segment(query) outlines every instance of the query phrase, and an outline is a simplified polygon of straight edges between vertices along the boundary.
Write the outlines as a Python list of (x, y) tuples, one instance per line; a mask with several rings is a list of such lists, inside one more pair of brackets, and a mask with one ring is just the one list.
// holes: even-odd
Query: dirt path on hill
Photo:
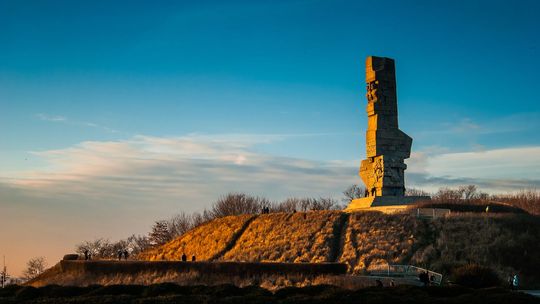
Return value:
[(342, 214), (340, 219), (334, 230), (334, 242), (332, 248), (330, 259), (331, 262), (338, 262), (341, 257), (343, 253), (343, 249), (345, 242), (346, 232), (350, 218), (350, 214), (346, 213), (347, 214)]
[(259, 215), (254, 215), (244, 223), (242, 227), (235, 233), (228, 244), (226, 245), (224, 249), (217, 253), (212, 257), (208, 260), (211, 261), (215, 261), (220, 259), (221, 258), (236, 245), (237, 242), (249, 226), (258, 216)]

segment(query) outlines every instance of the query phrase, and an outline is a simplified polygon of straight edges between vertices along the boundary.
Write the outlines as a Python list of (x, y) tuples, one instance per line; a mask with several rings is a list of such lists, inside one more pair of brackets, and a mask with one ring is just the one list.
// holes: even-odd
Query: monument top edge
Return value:
[(366, 69), (367, 71), (372, 70), (376, 71), (385, 69), (386, 70), (394, 70), (395, 68), (395, 63), (394, 59), (388, 57), (368, 56), (366, 59)]

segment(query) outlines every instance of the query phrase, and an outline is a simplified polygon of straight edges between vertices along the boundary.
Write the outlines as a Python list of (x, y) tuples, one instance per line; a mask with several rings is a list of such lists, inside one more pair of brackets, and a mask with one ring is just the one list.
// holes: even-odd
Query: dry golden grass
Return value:
[[(253, 220), (248, 222), (254, 216), (233, 216), (214, 220), (188, 232), (184, 236), (140, 256), (144, 260), (179, 260), (184, 251), (189, 257), (194, 253), (198, 260), (207, 260), (222, 252), (217, 258), (222, 261), (312, 263), (340, 261), (349, 265), (349, 273), (360, 274), (367, 272), (375, 265), (386, 264), (409, 264), (430, 269), (448, 275), (456, 267), (470, 262), (490, 267), (504, 277), (514, 272), (519, 272), (527, 282), (540, 282), (534, 269), (540, 268), (540, 260), (535, 252), (540, 252), (538, 237), (540, 233), (540, 222), (536, 216), (513, 214), (482, 214), (456, 213), (444, 218), (422, 219), (406, 214), (389, 215), (376, 212), (362, 212), (347, 214), (337, 211), (313, 211), (305, 213), (274, 213), (255, 216)], [(247, 222), (247, 227), (238, 238), (238, 233)], [(341, 226), (343, 217), (347, 226)]]
[(422, 226), (415, 217), (407, 215), (388, 215), (375, 212), (359, 212), (350, 215), (343, 242), (342, 253), (338, 261), (346, 263), (350, 266), (350, 272), (357, 274), (365, 272), (370, 265), (385, 264), (397, 264), (405, 262), (413, 253), (415, 245), (419, 242), (422, 237), (421, 228)]
[(412, 259), (412, 263), (425, 266), (443, 273), (451, 273), (455, 267), (467, 264), (477, 264), (489, 267), (494, 270), (504, 279), (515, 273), (519, 273), (524, 284), (540, 284), (537, 269), (540, 269), (540, 259), (537, 254), (540, 250), (540, 243), (538, 239), (540, 232), (540, 222), (539, 217), (519, 214), (482, 214), (472, 213), (466, 214), (462, 213), (434, 220), (431, 224), (434, 238), (429, 244), (417, 252)]
[(234, 261), (264, 262), (268, 261), (279, 262), (329, 262), (331, 257), (334, 238), (334, 226), (342, 215), (341, 211), (319, 211), (315, 212), (276, 213), (261, 215), (254, 220), (238, 240), (233, 248), (224, 255), (223, 260)]
[(180, 260), (183, 253), (187, 255), (189, 260), (193, 254), (198, 261), (208, 260), (215, 256), (226, 248), (240, 230), (254, 215), (241, 215), (239, 216), (229, 216), (213, 220), (195, 228), (178, 238), (158, 247), (139, 254), (138, 259), (154, 261), (161, 260)]

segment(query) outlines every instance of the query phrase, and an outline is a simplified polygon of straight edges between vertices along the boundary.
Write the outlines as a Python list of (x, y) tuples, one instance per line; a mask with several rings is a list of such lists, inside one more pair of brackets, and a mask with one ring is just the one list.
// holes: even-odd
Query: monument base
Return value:
[(345, 210), (345, 212), (368, 211), (380, 211), (386, 213), (391, 213), (400, 212), (404, 210), (413, 205), (422, 201), (428, 201), (432, 199), (428, 196), (375, 196), (373, 197), (366, 197), (352, 200), (348, 206)]

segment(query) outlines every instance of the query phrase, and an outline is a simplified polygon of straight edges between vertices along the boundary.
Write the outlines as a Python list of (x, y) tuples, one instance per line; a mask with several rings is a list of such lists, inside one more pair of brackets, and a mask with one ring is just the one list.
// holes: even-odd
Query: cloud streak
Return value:
[(92, 128), (99, 129), (108, 133), (120, 133), (120, 131), (105, 126), (90, 122), (78, 121), (71, 120), (64, 116), (46, 114), (44, 113), (39, 113), (34, 116), (43, 121), (57, 123), (61, 123), (74, 126), (79, 126)]

